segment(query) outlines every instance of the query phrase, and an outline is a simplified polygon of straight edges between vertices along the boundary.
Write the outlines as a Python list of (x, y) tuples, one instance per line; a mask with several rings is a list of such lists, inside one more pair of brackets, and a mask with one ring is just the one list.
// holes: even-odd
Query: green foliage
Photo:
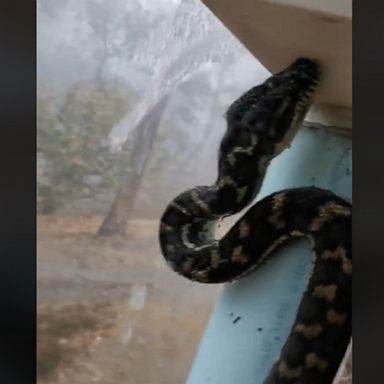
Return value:
[(108, 136), (112, 128), (129, 110), (130, 98), (125, 89), (114, 84), (101, 85), (93, 83), (82, 82), (76, 84), (67, 92), (62, 102), (40, 92), (38, 98), (38, 152), (44, 160), (44, 177), (38, 177), (38, 184), (39, 208), (44, 212), (50, 211), (74, 199), (85, 197), (95, 197), (115, 190), (126, 163), (127, 150), (115, 153), (110, 150)]

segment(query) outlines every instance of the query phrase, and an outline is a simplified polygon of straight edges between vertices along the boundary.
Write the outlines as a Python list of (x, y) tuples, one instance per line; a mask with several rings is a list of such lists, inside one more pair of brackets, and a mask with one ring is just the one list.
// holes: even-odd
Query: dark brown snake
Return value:
[(161, 218), (159, 237), (162, 253), (173, 270), (191, 280), (206, 283), (219, 283), (232, 281), (249, 274), (273, 254), (273, 250), (290, 239), (304, 237), (311, 241), (316, 258), (312, 273), (298, 310), (297, 316), (279, 357), (265, 380), (264, 384), (331, 384), (347, 348), (351, 335), (351, 287), (352, 271), (351, 248), (351, 204), (332, 192), (314, 187), (303, 187), (279, 191), (259, 201), (219, 240), (215, 240), (213, 230), (215, 223), (223, 217), (237, 213), (253, 201), (259, 191), (270, 161), (289, 146), (304, 119), (320, 76), (319, 64), (314, 60), (299, 58), (283, 71), (272, 76), (262, 84), (251, 89), (232, 104), (227, 111), (227, 130), (221, 142), (219, 154), (218, 177), (213, 185), (196, 187), (179, 195), (169, 204)]

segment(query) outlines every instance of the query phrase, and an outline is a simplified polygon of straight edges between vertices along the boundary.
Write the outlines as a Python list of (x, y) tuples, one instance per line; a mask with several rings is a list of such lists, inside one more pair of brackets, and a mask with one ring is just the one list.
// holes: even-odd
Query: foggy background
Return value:
[(202, 3), (196, 0), (123, 1), (119, 0), (38, 0), (37, 58), (38, 62), (37, 124), (38, 230), (38, 370), (40, 383), (75, 383), (176, 384), (185, 381), (211, 309), (222, 287), (202, 286), (177, 276), (164, 265), (157, 239), (159, 217), (170, 200), (179, 193), (194, 186), (213, 182), (216, 175), (217, 150), (226, 126), (224, 116), (227, 107), (243, 92), (265, 79), (269, 74), (212, 14)]

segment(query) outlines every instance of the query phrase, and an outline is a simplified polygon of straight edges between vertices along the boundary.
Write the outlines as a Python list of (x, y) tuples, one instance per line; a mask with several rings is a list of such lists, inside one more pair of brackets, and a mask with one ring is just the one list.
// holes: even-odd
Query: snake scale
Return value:
[(160, 246), (166, 260), (173, 270), (191, 280), (203, 283), (219, 283), (233, 281), (245, 276), (257, 268), (272, 255), (276, 248), (291, 239), (304, 237), (310, 241), (316, 256), (312, 273), (300, 304), (293, 326), (277, 360), (263, 384), (332, 384), (351, 337), (351, 286), (352, 272), (351, 249), (351, 204), (332, 192), (312, 186), (282, 190), (265, 197), (249, 208), (243, 217), (219, 240), (214, 237), (215, 224), (223, 217), (237, 213), (253, 201), (259, 191), (270, 161), (288, 147), (298, 131), (313, 100), (313, 96), (321, 77), (320, 65), (317, 61), (300, 57), (284, 70), (271, 76), (264, 82), (245, 93), (230, 106), (226, 113), (227, 130), (220, 144), (217, 179), (212, 186), (199, 186), (180, 194), (167, 207), (161, 218), (159, 233)]

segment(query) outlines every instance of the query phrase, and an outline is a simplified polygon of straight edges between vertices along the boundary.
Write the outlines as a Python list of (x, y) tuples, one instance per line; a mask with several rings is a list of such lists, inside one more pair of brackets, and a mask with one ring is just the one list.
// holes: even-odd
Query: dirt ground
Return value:
[[(130, 225), (127, 238), (100, 239), (93, 236), (102, 218), (95, 216), (73, 218), (67, 217), (39, 216), (38, 224), (38, 384), (84, 384), (91, 383), (114, 384), (183, 384), (187, 376), (211, 310), (222, 287), (198, 285), (188, 281), (169, 270), (163, 262), (157, 242), (157, 220), (134, 220)], [(338, 384), (351, 384), (351, 361)]]
[(100, 239), (93, 236), (102, 218), (96, 217), (72, 218), (58, 218), (45, 216), (38, 218), (38, 384), (82, 384), (96, 382), (106, 384), (152, 384), (175, 384), (184, 382), (188, 373), (210, 312), (220, 288), (215, 286), (207, 292), (206, 287), (191, 283), (170, 271), (163, 263), (157, 243), (157, 221), (139, 220), (132, 222), (126, 239)]

